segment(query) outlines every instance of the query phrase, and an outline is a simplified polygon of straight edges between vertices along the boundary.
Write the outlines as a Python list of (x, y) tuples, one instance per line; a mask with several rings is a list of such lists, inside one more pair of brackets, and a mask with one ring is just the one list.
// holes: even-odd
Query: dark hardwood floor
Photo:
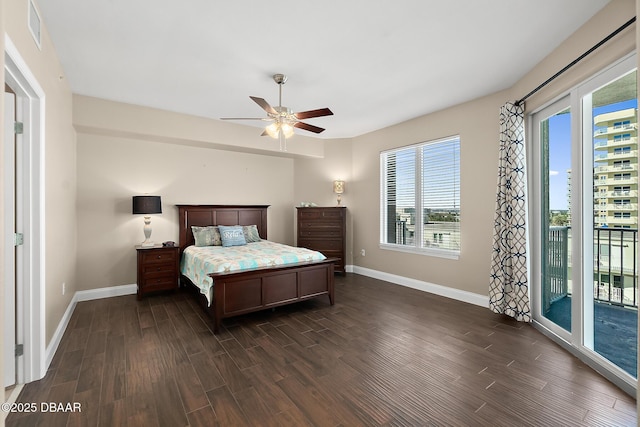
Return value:
[(561, 425), (636, 426), (636, 401), (531, 327), (494, 314), (490, 310), (357, 275), (336, 276), (336, 305), (330, 306), (326, 298), (227, 320), (220, 335), (213, 336), (210, 323), (188, 292), (151, 296), (138, 303), (134, 295), (79, 303), (45, 379), (26, 385), (18, 398), (21, 403), (42, 402), (81, 403), (81, 412), (11, 413), (6, 426), (98, 426), (214, 426), (356, 426), (360, 425), (457, 426), (550, 426)]

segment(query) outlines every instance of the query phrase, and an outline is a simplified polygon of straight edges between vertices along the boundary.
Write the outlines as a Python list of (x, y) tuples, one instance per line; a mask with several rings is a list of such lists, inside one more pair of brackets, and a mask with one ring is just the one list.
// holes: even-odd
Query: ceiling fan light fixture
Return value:
[(283, 123), (281, 126), (282, 131), (285, 137), (285, 138), (289, 138), (293, 136), (294, 134), (294, 127), (287, 123)]
[(294, 134), (294, 127), (287, 123), (274, 122), (269, 125), (265, 128), (266, 133), (273, 139), (279, 139), (280, 135), (280, 131), (282, 131), (284, 138), (291, 138)]
[(267, 133), (271, 138), (278, 139), (279, 135), (279, 124), (274, 122), (269, 125), (265, 129)]

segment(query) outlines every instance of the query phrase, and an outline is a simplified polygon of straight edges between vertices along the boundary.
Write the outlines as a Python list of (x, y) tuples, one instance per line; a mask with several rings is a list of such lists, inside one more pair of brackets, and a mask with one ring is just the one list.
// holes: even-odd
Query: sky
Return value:
[[(549, 152), (549, 166), (550, 206), (550, 210), (566, 210), (568, 207), (567, 194), (567, 170), (571, 169), (571, 137), (570, 124), (571, 114), (561, 114), (550, 117), (549, 121)], [(595, 108), (593, 112), (593, 116), (613, 111), (631, 108), (637, 108), (637, 99), (617, 103)]]

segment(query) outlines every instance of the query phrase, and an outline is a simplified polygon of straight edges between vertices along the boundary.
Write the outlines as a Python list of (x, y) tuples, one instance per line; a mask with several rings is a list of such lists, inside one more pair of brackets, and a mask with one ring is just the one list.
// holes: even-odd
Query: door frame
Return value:
[(23, 232), (25, 239), (23, 250), (23, 262), (20, 267), (22, 278), (16, 288), (17, 332), (16, 339), (24, 344), (24, 363), (18, 363), (17, 376), (18, 384), (31, 382), (42, 378), (46, 375), (45, 310), (45, 180), (45, 93), (9, 36), (5, 33), (5, 82), (16, 94), (18, 100), (17, 115), (23, 120), (24, 130), (22, 137), (22, 146), (23, 161), (21, 165), (22, 191)]
[(16, 276), (16, 263), (18, 251), (15, 245), (15, 234), (11, 232), (16, 229), (16, 202), (15, 198), (18, 193), (19, 182), (15, 181), (16, 173), (15, 164), (12, 164), (11, 159), (18, 161), (16, 149), (18, 134), (15, 133), (15, 126), (11, 125), (17, 121), (16, 113), (17, 105), (17, 97), (11, 88), (5, 84), (4, 91), (4, 120), (5, 125), (3, 130), (4, 142), (3, 152), (4, 158), (3, 172), (4, 182), (3, 208), (4, 214), (4, 244), (5, 250), (3, 276), (4, 280), (3, 329), (4, 333), (3, 346), (4, 388), (11, 387), (17, 383), (17, 366), (15, 353), (16, 337), (16, 285), (21, 279)]

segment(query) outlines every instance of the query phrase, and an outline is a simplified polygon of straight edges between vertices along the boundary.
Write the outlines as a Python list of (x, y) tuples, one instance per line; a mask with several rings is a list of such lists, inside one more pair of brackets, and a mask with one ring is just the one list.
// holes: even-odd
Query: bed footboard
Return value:
[(214, 333), (218, 333), (222, 319), (274, 307), (288, 304), (328, 294), (330, 305), (334, 304), (334, 259), (328, 259), (318, 262), (293, 264), (275, 268), (259, 269), (230, 273), (214, 273), (210, 275), (214, 281), (214, 293), (210, 309), (214, 322)]

